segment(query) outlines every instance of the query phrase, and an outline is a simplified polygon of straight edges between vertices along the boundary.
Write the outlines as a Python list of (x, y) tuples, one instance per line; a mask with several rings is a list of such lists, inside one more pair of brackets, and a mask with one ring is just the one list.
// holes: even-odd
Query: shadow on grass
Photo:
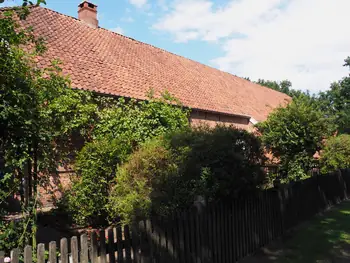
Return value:
[(241, 262), (245, 263), (270, 263), (268, 262), (285, 263), (291, 262), (300, 263), (324, 263), (328, 262), (337, 263), (350, 262), (350, 201), (346, 201), (320, 216), (317, 216), (308, 222), (301, 225), (292, 231), (282, 239), (263, 249), (254, 256), (246, 259)]

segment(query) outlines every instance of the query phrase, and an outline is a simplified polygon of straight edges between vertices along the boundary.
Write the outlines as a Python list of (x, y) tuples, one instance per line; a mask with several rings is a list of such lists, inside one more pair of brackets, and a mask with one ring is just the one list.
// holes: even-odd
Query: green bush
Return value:
[(242, 193), (256, 188), (256, 186), (262, 185), (264, 181), (264, 175), (260, 167), (265, 159), (263, 149), (261, 146), (260, 139), (253, 134), (241, 129), (236, 129), (232, 127), (218, 126), (213, 129), (205, 126), (172, 135), (170, 139), (171, 148), (175, 155), (183, 156), (185, 152), (182, 162), (182, 174), (187, 178), (199, 179), (204, 176), (205, 182), (206, 196), (210, 199), (225, 198), (229, 196), (236, 196)]
[(201, 196), (208, 200), (213, 200), (229, 198), (246, 193), (255, 189), (264, 183), (264, 175), (260, 167), (264, 155), (258, 138), (248, 132), (227, 127), (218, 126), (214, 129), (204, 127), (172, 133), (142, 145), (139, 150), (133, 153), (125, 164), (118, 170), (114, 187), (111, 193), (108, 206), (110, 217), (115, 218), (119, 215), (123, 222), (129, 222), (136, 218), (146, 216), (152, 213), (159, 215), (169, 215), (175, 210), (191, 206), (197, 197)]
[(321, 157), (320, 161), (321, 165), (321, 172), (324, 173), (332, 172), (338, 169), (350, 168), (350, 135), (344, 135), (346, 134), (335, 137), (331, 137), (326, 140), (325, 146), (321, 153)]
[(72, 188), (68, 193), (67, 203), (68, 209), (71, 213), (75, 222), (81, 225), (92, 225), (101, 224), (105, 222), (107, 216), (105, 207), (107, 203), (107, 198), (109, 191), (110, 185), (109, 183), (115, 176), (117, 164), (124, 160), (129, 152), (124, 143), (118, 140), (112, 140), (112, 141), (100, 139), (87, 144), (77, 156), (75, 168), (76, 168), (77, 176), (73, 182)]
[(300, 168), (307, 172), (311, 169), (313, 164), (312, 160), (315, 153), (321, 149), (323, 139), (328, 137), (334, 131), (335, 126), (316, 105), (314, 100), (306, 96), (295, 97), (291, 103), (284, 107), (280, 107), (274, 110), (269, 116), (266, 121), (259, 123), (258, 127), (262, 134), (261, 138), (266, 149), (272, 153), (280, 162), (281, 169), (284, 173), (292, 176), (291, 180), (301, 177), (301, 173)]
[(67, 198), (67, 202), (68, 210), (73, 214), (73, 218), (75, 222), (81, 225), (94, 225), (104, 223), (107, 214), (106, 207), (110, 187), (120, 164), (142, 143), (162, 134), (189, 126), (188, 117), (188, 111), (179, 105), (170, 105), (178, 102), (166, 93), (159, 99), (154, 99), (151, 94), (148, 101), (140, 101), (120, 99), (116, 100), (106, 98), (103, 105), (97, 114), (98, 117), (92, 135), (93, 141), (87, 144), (79, 154), (76, 163), (77, 177)]
[(157, 210), (160, 205), (153, 204), (154, 199), (161, 200), (165, 203), (165, 198), (177, 189), (166, 189), (172, 191), (168, 193), (164, 187), (173, 177), (178, 177), (178, 167), (171, 153), (164, 144), (164, 140), (156, 139), (145, 143), (138, 151), (133, 153), (129, 159), (118, 171), (115, 182), (115, 186), (110, 194), (109, 203), (109, 214), (112, 219), (120, 217), (125, 221), (148, 215), (152, 207)]

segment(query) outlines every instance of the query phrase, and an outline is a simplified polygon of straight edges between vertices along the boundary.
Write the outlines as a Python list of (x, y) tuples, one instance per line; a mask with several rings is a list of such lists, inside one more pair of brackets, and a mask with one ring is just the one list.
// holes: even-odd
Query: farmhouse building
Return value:
[(32, 26), (36, 35), (44, 38), (48, 49), (43, 56), (38, 58), (38, 66), (49, 66), (52, 59), (59, 59), (62, 63), (63, 73), (70, 76), (73, 88), (88, 90), (103, 94), (133, 98), (142, 100), (147, 98), (146, 94), (151, 88), (158, 95), (166, 90), (181, 101), (186, 106), (192, 109), (190, 120), (193, 125), (204, 122), (212, 126), (218, 123), (231, 124), (249, 130), (255, 122), (263, 121), (273, 109), (290, 100), (287, 95), (259, 85), (233, 75), (174, 54), (153, 46), (105, 29), (98, 26), (97, 13), (97, 6), (84, 0), (78, 7), (78, 19), (67, 16), (43, 7), (33, 7), (29, 16), (23, 23), (27, 26)]
[[(43, 7), (31, 7), (30, 13), (26, 20), (22, 21), (23, 25), (33, 27), (35, 36), (44, 38), (47, 50), (43, 55), (37, 58), (38, 67), (49, 67), (54, 59), (60, 59), (63, 73), (70, 76), (72, 88), (92, 91), (101, 94), (145, 100), (150, 89), (154, 91), (155, 96), (159, 96), (162, 92), (167, 91), (181, 101), (183, 105), (191, 109), (190, 121), (193, 126), (202, 123), (212, 126), (219, 124), (231, 125), (251, 131), (257, 122), (264, 121), (272, 110), (281, 105), (288, 103), (292, 98), (284, 94), (248, 81), (244, 79), (158, 48), (111, 31), (98, 26), (97, 13), (97, 6), (84, 0), (78, 7), (78, 18), (68, 16)], [(51, 192), (60, 197), (57, 181), (63, 186), (70, 184), (70, 172), (60, 168), (57, 179), (51, 178)], [(43, 206), (51, 205), (50, 195), (42, 197)], [(41, 188), (40, 193), (46, 192)]]

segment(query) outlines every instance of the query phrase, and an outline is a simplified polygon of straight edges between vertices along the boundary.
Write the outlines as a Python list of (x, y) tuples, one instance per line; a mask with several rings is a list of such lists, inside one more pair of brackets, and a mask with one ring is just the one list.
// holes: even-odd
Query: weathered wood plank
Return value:
[(109, 229), (108, 232), (108, 249), (109, 259), (109, 263), (114, 263), (116, 262), (115, 255), (114, 237), (114, 233), (113, 229)]
[(90, 258), (91, 256), (91, 262), (94, 263), (98, 263), (98, 247), (97, 236), (97, 232), (95, 231), (94, 230), (91, 234), (91, 253)]
[(164, 224), (164, 220), (162, 217), (159, 221), (158, 219), (158, 230), (159, 240), (160, 258), (160, 262), (168, 262), (169, 260), (169, 253), (167, 249), (167, 240), (166, 225)]
[(177, 212), (176, 221), (178, 233), (178, 256), (179, 262), (185, 262), (185, 254), (184, 235), (184, 231), (182, 214), (178, 213)]
[(56, 243), (55, 241), (51, 241), (49, 244), (49, 259), (50, 263), (57, 263)]
[(4, 251), (0, 251), (0, 263), (4, 263), (5, 253)]
[(67, 238), (62, 238), (60, 241), (60, 259), (61, 263), (69, 263), (68, 245), (68, 243)]
[(207, 223), (208, 241), (208, 249), (207, 256), (208, 258), (206, 262), (214, 262), (214, 246), (213, 239), (214, 241), (213, 234), (213, 215), (212, 208), (210, 207), (208, 208), (207, 209)]
[(196, 231), (195, 220), (195, 216), (193, 211), (192, 210), (189, 214), (188, 219), (189, 223), (189, 227), (190, 235), (189, 233), (190, 241), (191, 261), (192, 262), (196, 263), (197, 256), (196, 253)]
[(117, 243), (117, 257), (118, 263), (124, 263), (123, 246), (122, 230), (120, 226), (119, 225), (116, 229)]
[(140, 244), (139, 229), (137, 224), (135, 222), (132, 226), (132, 243), (133, 261), (135, 263), (140, 263), (140, 258), (139, 254)]
[(20, 249), (16, 248), (12, 250), (11, 251), (10, 255), (11, 259), (11, 263), (18, 263), (19, 261), (19, 250)]
[(100, 263), (105, 263), (107, 262), (107, 258), (106, 254), (107, 256), (106, 247), (106, 231), (103, 229), (104, 230), (100, 230)]
[(78, 263), (78, 256), (79, 258), (78, 249), (78, 240), (76, 236), (73, 236), (71, 239), (71, 251), (72, 263)]
[(81, 247), (80, 256), (80, 263), (89, 263), (88, 250), (88, 238), (86, 234), (82, 234), (80, 237), (80, 243)]
[(41, 243), (39, 245), (38, 243), (37, 250), (37, 263), (45, 263), (45, 245)]
[(125, 260), (123, 260), (127, 263), (131, 263), (132, 262), (131, 255), (131, 238), (130, 229), (128, 225), (125, 225), (124, 228), (124, 235), (125, 253)]
[(24, 252), (24, 263), (32, 263), (32, 247), (28, 245), (26, 247), (25, 245)]

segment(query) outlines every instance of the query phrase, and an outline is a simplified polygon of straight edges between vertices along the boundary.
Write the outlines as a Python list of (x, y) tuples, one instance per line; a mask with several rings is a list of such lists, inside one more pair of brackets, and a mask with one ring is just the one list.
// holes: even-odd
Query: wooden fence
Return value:
[[(62, 239), (59, 244), (52, 242), (48, 244), (39, 244), (36, 253), (32, 253), (32, 248), (28, 245), (21, 253), (17, 248), (11, 251), (11, 263), (18, 263), (21, 259), (25, 263), (39, 262), (64, 263), (89, 263), (103, 263), (107, 262), (116, 263), (161, 263), (165, 262), (184, 263), (229, 263), (238, 261), (280, 236), (299, 223), (335, 204), (347, 198), (350, 188), (350, 174), (347, 170), (337, 174), (315, 177), (280, 188), (260, 192), (254, 195), (224, 203), (212, 204), (176, 214), (170, 218), (152, 218), (131, 226), (118, 227), (113, 229), (94, 232), (89, 235), (83, 234), (79, 238)], [(4, 254), (0, 253), (0, 263), (4, 263)], [(37, 259), (32, 258), (33, 254)]]

